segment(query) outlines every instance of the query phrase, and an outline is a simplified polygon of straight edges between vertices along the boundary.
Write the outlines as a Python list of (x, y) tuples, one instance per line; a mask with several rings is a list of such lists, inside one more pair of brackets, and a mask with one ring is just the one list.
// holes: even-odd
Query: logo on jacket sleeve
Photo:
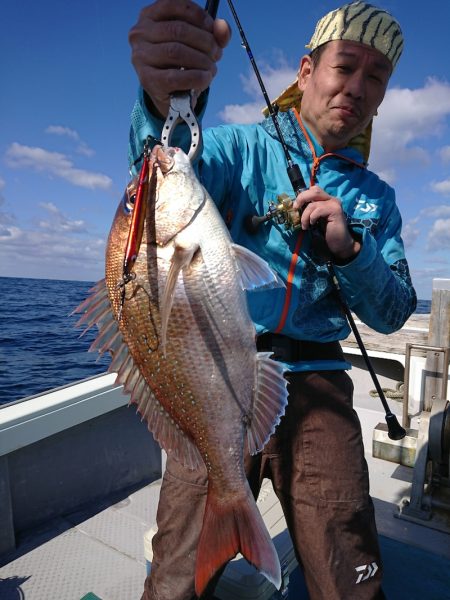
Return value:
[(368, 202), (367, 200), (361, 199), (357, 202), (356, 206), (356, 210), (358, 210), (364, 213), (374, 212), (376, 209), (376, 204), (372, 202)]

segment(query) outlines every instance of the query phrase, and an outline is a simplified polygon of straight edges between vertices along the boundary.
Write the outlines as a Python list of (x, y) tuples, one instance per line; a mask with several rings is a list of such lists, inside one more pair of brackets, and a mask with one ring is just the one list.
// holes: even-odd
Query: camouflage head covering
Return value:
[(391, 62), (393, 69), (399, 60), (403, 47), (403, 36), (399, 23), (386, 11), (362, 1), (357, 1), (343, 6), (326, 14), (317, 24), (310, 42), (306, 47), (312, 51), (318, 47), (332, 40), (346, 40), (361, 43), (371, 47), (382, 53)]

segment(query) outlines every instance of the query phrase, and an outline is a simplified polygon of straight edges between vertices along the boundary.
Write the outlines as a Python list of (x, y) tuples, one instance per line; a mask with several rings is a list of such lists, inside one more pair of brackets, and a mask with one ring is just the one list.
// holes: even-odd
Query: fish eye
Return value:
[(128, 185), (123, 198), (123, 206), (125, 214), (129, 214), (133, 211), (136, 197), (136, 187), (133, 185)]
[(130, 212), (133, 210), (135, 202), (136, 196), (136, 194), (134, 194), (129, 196), (125, 203), (126, 209)]

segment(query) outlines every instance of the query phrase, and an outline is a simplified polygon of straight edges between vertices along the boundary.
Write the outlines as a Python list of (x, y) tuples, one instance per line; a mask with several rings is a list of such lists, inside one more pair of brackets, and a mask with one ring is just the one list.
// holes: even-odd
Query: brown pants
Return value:
[[(261, 454), (246, 457), (247, 474), (253, 491), (257, 495), (263, 478), (270, 478), (283, 509), (298, 561), (302, 566), (311, 600), (372, 600), (384, 598), (381, 588), (382, 569), (372, 501), (369, 495), (369, 483), (359, 420), (352, 406), (353, 385), (345, 370), (287, 374), (289, 398), (286, 414)], [(154, 557), (150, 576), (146, 580), (142, 600), (191, 600), (195, 598), (194, 578), (197, 543), (201, 529), (207, 489), (206, 470), (190, 471), (169, 458), (163, 480), (157, 516), (158, 531), (153, 540)], [(217, 579), (211, 583), (207, 593), (201, 598), (211, 598)]]

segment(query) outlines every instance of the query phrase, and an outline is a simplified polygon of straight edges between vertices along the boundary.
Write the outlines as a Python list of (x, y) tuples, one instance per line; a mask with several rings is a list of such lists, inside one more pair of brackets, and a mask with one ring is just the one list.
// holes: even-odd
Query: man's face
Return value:
[(391, 63), (381, 52), (356, 42), (337, 40), (327, 43), (323, 50), (318, 64), (314, 67), (309, 56), (302, 57), (299, 76), (299, 87), (303, 94), (301, 109), (302, 117), (324, 149), (330, 151), (345, 147), (352, 138), (364, 130), (376, 112), (383, 99), (392, 70)]

